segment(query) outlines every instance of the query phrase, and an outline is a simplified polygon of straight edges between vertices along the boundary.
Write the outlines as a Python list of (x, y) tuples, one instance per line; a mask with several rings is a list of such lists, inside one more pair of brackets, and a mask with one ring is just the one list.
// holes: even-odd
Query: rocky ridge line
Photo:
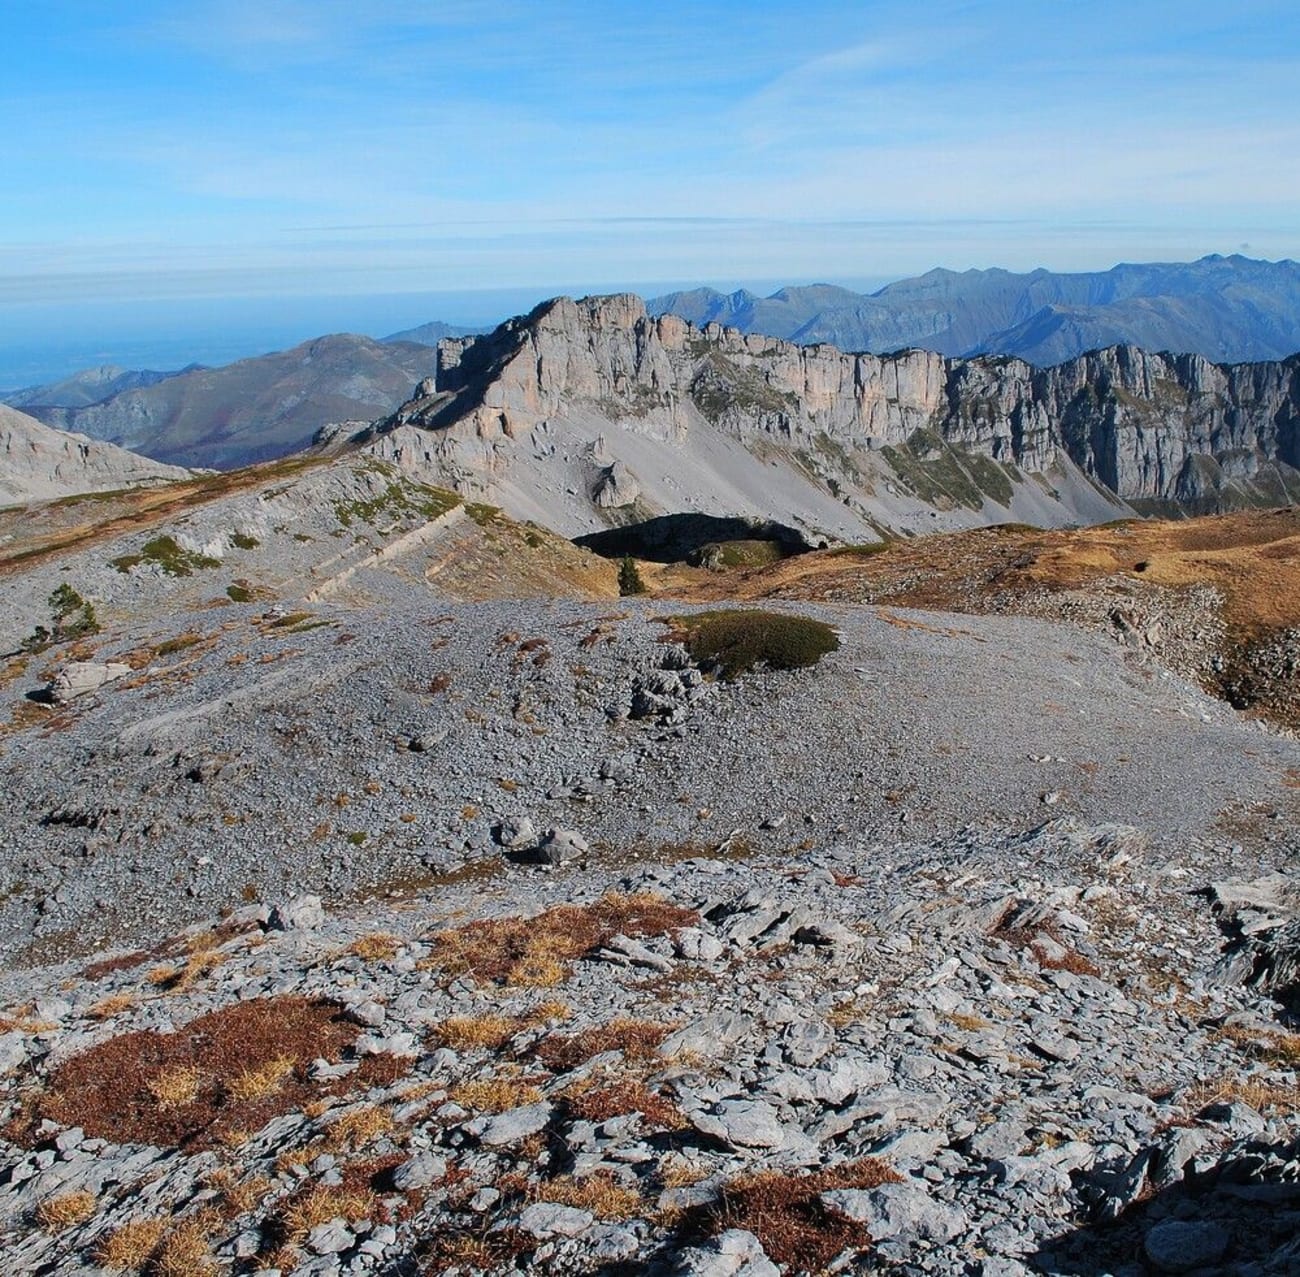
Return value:
[[(826, 345), (807, 347), (709, 324), (701, 330), (672, 315), (648, 316), (639, 297), (621, 296), (553, 300), (485, 337), (442, 342), (437, 377), (421, 384), (414, 399), (362, 437), (387, 455), (417, 455), (454, 477), (457, 469), (492, 482), (579, 404), (592, 405), (616, 422), (671, 446), (709, 425), (751, 449), (805, 453), (822, 482), (869, 505), (858, 470), (881, 458), (895, 466), (894, 480), (924, 495), (905, 465), (941, 459), (945, 447), (1005, 466), (1014, 482), (1075, 467), (1126, 502), (1201, 511), (1252, 503), (1283, 503), (1300, 490), (1300, 361), (1218, 366), (1200, 356), (1153, 354), (1128, 346), (1111, 347), (1043, 370), (1011, 357), (954, 359), (918, 349), (890, 355), (846, 354)], [(997, 477), (988, 477), (989, 494), (997, 498)]]

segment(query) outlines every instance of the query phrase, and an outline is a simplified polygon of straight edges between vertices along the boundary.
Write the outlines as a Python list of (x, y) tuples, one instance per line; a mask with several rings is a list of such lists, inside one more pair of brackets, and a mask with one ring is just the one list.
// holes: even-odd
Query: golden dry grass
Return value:
[(1185, 1107), (1191, 1112), (1198, 1112), (1209, 1105), (1240, 1102), (1262, 1113), (1278, 1111), (1293, 1113), (1300, 1109), (1300, 1085), (1247, 1076), (1230, 1076), (1199, 1083), (1188, 1091), (1184, 1098)]
[(273, 1183), (264, 1175), (253, 1175), (248, 1179), (232, 1185), (223, 1192), (221, 1202), (223, 1209), (234, 1218), (253, 1212), (264, 1202), (273, 1190)]
[(166, 1221), (157, 1217), (128, 1221), (116, 1229), (98, 1243), (93, 1253), (95, 1262), (106, 1268), (138, 1272), (144, 1269), (150, 1258), (159, 1245), (166, 1229)]
[(89, 1219), (95, 1212), (97, 1201), (94, 1195), (84, 1190), (78, 1190), (47, 1198), (38, 1205), (35, 1212), (37, 1221), (42, 1228), (50, 1232), (59, 1232)]
[(525, 1023), (530, 1026), (561, 1022), (568, 1019), (572, 1013), (572, 1009), (568, 1003), (557, 999), (549, 999), (540, 1003), (529, 1012), (525, 1019)]
[(15, 1031), (30, 1034), (47, 1032), (57, 1027), (52, 1023), (35, 1019), (33, 1006), (27, 1004), (0, 1016), (0, 1032), (6, 1033)]
[(163, 1112), (194, 1103), (198, 1095), (203, 1075), (198, 1068), (191, 1066), (178, 1066), (164, 1069), (146, 1083), (146, 1089)]
[(179, 965), (165, 965), (153, 969), (147, 974), (148, 983), (168, 992), (179, 992), (187, 990), (200, 978), (224, 963), (228, 956), (210, 948), (200, 948), (193, 951), (184, 963)]
[(672, 1188), (689, 1187), (699, 1183), (708, 1177), (711, 1173), (709, 1169), (676, 1153), (670, 1153), (661, 1160), (657, 1169), (657, 1178), (663, 1188)]
[(947, 1016), (951, 1023), (956, 1027), (965, 1031), (973, 1032), (982, 1030), (990, 1027), (989, 1021), (977, 1015), (956, 1012), (952, 1012)]
[(288, 1056), (278, 1056), (259, 1065), (243, 1070), (227, 1083), (227, 1090), (230, 1096), (239, 1101), (253, 1101), (279, 1092), (295, 1069), (295, 1060)]
[(571, 1176), (560, 1177), (542, 1184), (537, 1193), (538, 1200), (556, 1203), (589, 1211), (599, 1219), (614, 1220), (634, 1218), (645, 1213), (645, 1201), (639, 1192), (621, 1183), (609, 1171), (599, 1171), (593, 1174), (579, 1178)]
[(100, 1021), (109, 1019), (130, 1009), (135, 1005), (135, 997), (127, 993), (119, 993), (102, 998), (86, 1010), (85, 1014), (88, 1018)]
[(477, 1049), (498, 1050), (525, 1026), (519, 1020), (492, 1014), (452, 1017), (433, 1028), (431, 1036), (438, 1045), (457, 1050)]
[(480, 921), (438, 933), (433, 939), (434, 951), (420, 966), (441, 969), (452, 975), (467, 974), (478, 980), (518, 986), (551, 987), (567, 979), (572, 963), (620, 933), (633, 937), (660, 935), (698, 922), (698, 914), (678, 907), (651, 892), (632, 895), (610, 894), (587, 906), (562, 905), (530, 918), (513, 917)]
[(181, 1221), (168, 1231), (155, 1253), (149, 1268), (149, 1277), (217, 1277), (220, 1269), (211, 1249), (210, 1237), (222, 1222), (214, 1214), (205, 1211)]
[(471, 1111), (485, 1113), (501, 1113), (520, 1106), (537, 1102), (542, 1098), (542, 1093), (535, 1085), (522, 1078), (497, 1077), (476, 1079), (459, 1085), (451, 1090), (449, 1098), (454, 1102)]
[(1222, 1040), (1231, 1042), (1246, 1054), (1282, 1068), (1295, 1068), (1300, 1066), (1300, 1034), (1273, 1030), (1252, 1030), (1237, 1026), (1224, 1026), (1216, 1035)]
[(282, 1216), (286, 1231), (291, 1239), (301, 1239), (313, 1228), (334, 1219), (359, 1220), (367, 1218), (375, 1211), (376, 1201), (373, 1193), (340, 1187), (317, 1186), (301, 1196), (293, 1198), (286, 1206)]
[(335, 1153), (360, 1151), (392, 1132), (394, 1124), (391, 1114), (386, 1110), (374, 1105), (366, 1105), (345, 1114), (326, 1129), (323, 1138), (323, 1144), (328, 1151)]
[(403, 944), (399, 938), (388, 933), (378, 932), (359, 938), (349, 945), (345, 953), (358, 957), (367, 962), (386, 961), (395, 957)]

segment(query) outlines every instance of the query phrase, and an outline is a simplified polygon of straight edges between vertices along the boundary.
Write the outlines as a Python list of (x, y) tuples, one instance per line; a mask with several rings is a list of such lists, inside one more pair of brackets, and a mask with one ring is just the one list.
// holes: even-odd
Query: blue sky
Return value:
[(878, 281), (944, 265), (1098, 269), (1122, 260), (1186, 260), (1212, 251), (1300, 257), (1300, 118), (1300, 11), (1293, 3), (1046, 0), (681, 3), (575, 3), (570, 0), (131, 0), (0, 0), (5, 72), (0, 88), (0, 341), (94, 306), (182, 305), (195, 298), (359, 297), (405, 293), (460, 298), (480, 290), (548, 291), (679, 282)]

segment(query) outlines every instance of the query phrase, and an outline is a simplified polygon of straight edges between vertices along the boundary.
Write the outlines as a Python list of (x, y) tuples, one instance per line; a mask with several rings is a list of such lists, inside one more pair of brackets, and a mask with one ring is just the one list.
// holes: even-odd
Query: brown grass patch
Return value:
[(166, 1221), (154, 1218), (129, 1221), (116, 1229), (102, 1240), (93, 1251), (94, 1262), (104, 1267), (138, 1272), (143, 1269), (160, 1243), (166, 1229)]
[[(203, 1016), (170, 1035), (141, 1030), (117, 1036), (66, 1061), (51, 1073), (46, 1092), (37, 1099), (29, 1138), (35, 1140), (35, 1124), (42, 1118), (85, 1129), (86, 1134), (119, 1143), (142, 1143), (195, 1151), (217, 1145), (227, 1133), (259, 1130), (267, 1121), (320, 1095), (324, 1088), (308, 1080), (306, 1069), (319, 1056), (336, 1062), (360, 1031), (334, 1002), (287, 996), (246, 1001)], [(252, 1098), (237, 1098), (231, 1087), (244, 1087), (242, 1080), (263, 1070), (281, 1071), (285, 1059), (292, 1063), (279, 1088)]]
[[(1038, 925), (1032, 928), (1010, 928), (996, 927), (992, 934), (1014, 947), (1029, 952), (1039, 967), (1045, 970), (1062, 970), (1101, 979), (1102, 973), (1096, 964), (1072, 948), (1052, 926)], [(1065, 950), (1065, 954), (1054, 954), (1040, 941), (1043, 936)]]
[(88, 1220), (95, 1212), (97, 1201), (94, 1195), (84, 1190), (78, 1190), (47, 1198), (37, 1206), (35, 1213), (38, 1224), (47, 1232), (59, 1232)]
[(671, 1027), (658, 1022), (620, 1018), (570, 1035), (553, 1035), (538, 1043), (533, 1054), (545, 1067), (556, 1072), (567, 1071), (604, 1052), (617, 1050), (622, 1052), (626, 1060), (635, 1061), (653, 1058), (656, 1050), (671, 1031)]
[(636, 1218), (645, 1212), (645, 1201), (640, 1193), (622, 1183), (607, 1171), (600, 1171), (580, 1178), (569, 1176), (560, 1177), (542, 1184), (536, 1194), (538, 1200), (555, 1203), (589, 1211), (599, 1219), (616, 1220)]
[(890, 1166), (876, 1159), (869, 1158), (806, 1176), (771, 1171), (742, 1176), (725, 1185), (714, 1202), (684, 1213), (682, 1231), (712, 1236), (736, 1227), (756, 1234), (769, 1258), (793, 1271), (819, 1271), (845, 1250), (866, 1251), (873, 1241), (864, 1226), (823, 1206), (819, 1194), (834, 1189), (866, 1189), (903, 1180)]
[(517, 1107), (538, 1102), (543, 1096), (535, 1084), (525, 1078), (509, 1077), (477, 1078), (457, 1086), (451, 1090), (449, 1098), (455, 1103), (470, 1111), (495, 1114), (504, 1112)]
[(476, 1049), (498, 1050), (525, 1026), (520, 1020), (489, 1014), (451, 1017), (432, 1030), (432, 1037), (438, 1044), (455, 1050)]
[(89, 964), (81, 973), (85, 979), (94, 981), (115, 973), (136, 968), (148, 962), (154, 955), (145, 950), (138, 950)]
[(549, 987), (567, 978), (573, 962), (598, 948), (620, 933), (634, 938), (664, 934), (699, 922), (696, 912), (681, 908), (650, 892), (625, 896), (612, 893), (587, 906), (561, 905), (530, 918), (514, 917), (479, 921), (435, 935), (433, 953), (421, 966), (436, 966), (453, 975), (466, 974), (481, 982)]
[(664, 1096), (651, 1090), (641, 1080), (625, 1078), (602, 1085), (597, 1085), (566, 1097), (567, 1109), (576, 1118), (599, 1124), (632, 1113), (640, 1113), (644, 1127), (653, 1131), (682, 1130), (687, 1124), (678, 1107)]
[(346, 954), (358, 957), (367, 962), (392, 960), (396, 956), (403, 944), (399, 938), (388, 933), (378, 932), (356, 939), (345, 951)]

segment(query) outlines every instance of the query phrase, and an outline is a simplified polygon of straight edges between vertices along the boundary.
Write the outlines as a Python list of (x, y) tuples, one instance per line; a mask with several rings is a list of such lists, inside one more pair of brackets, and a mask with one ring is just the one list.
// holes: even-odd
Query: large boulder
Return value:
[(131, 666), (122, 663), (70, 662), (57, 673), (47, 689), (50, 699), (59, 704), (65, 704), (79, 697), (93, 692), (107, 684), (123, 677), (131, 672)]

